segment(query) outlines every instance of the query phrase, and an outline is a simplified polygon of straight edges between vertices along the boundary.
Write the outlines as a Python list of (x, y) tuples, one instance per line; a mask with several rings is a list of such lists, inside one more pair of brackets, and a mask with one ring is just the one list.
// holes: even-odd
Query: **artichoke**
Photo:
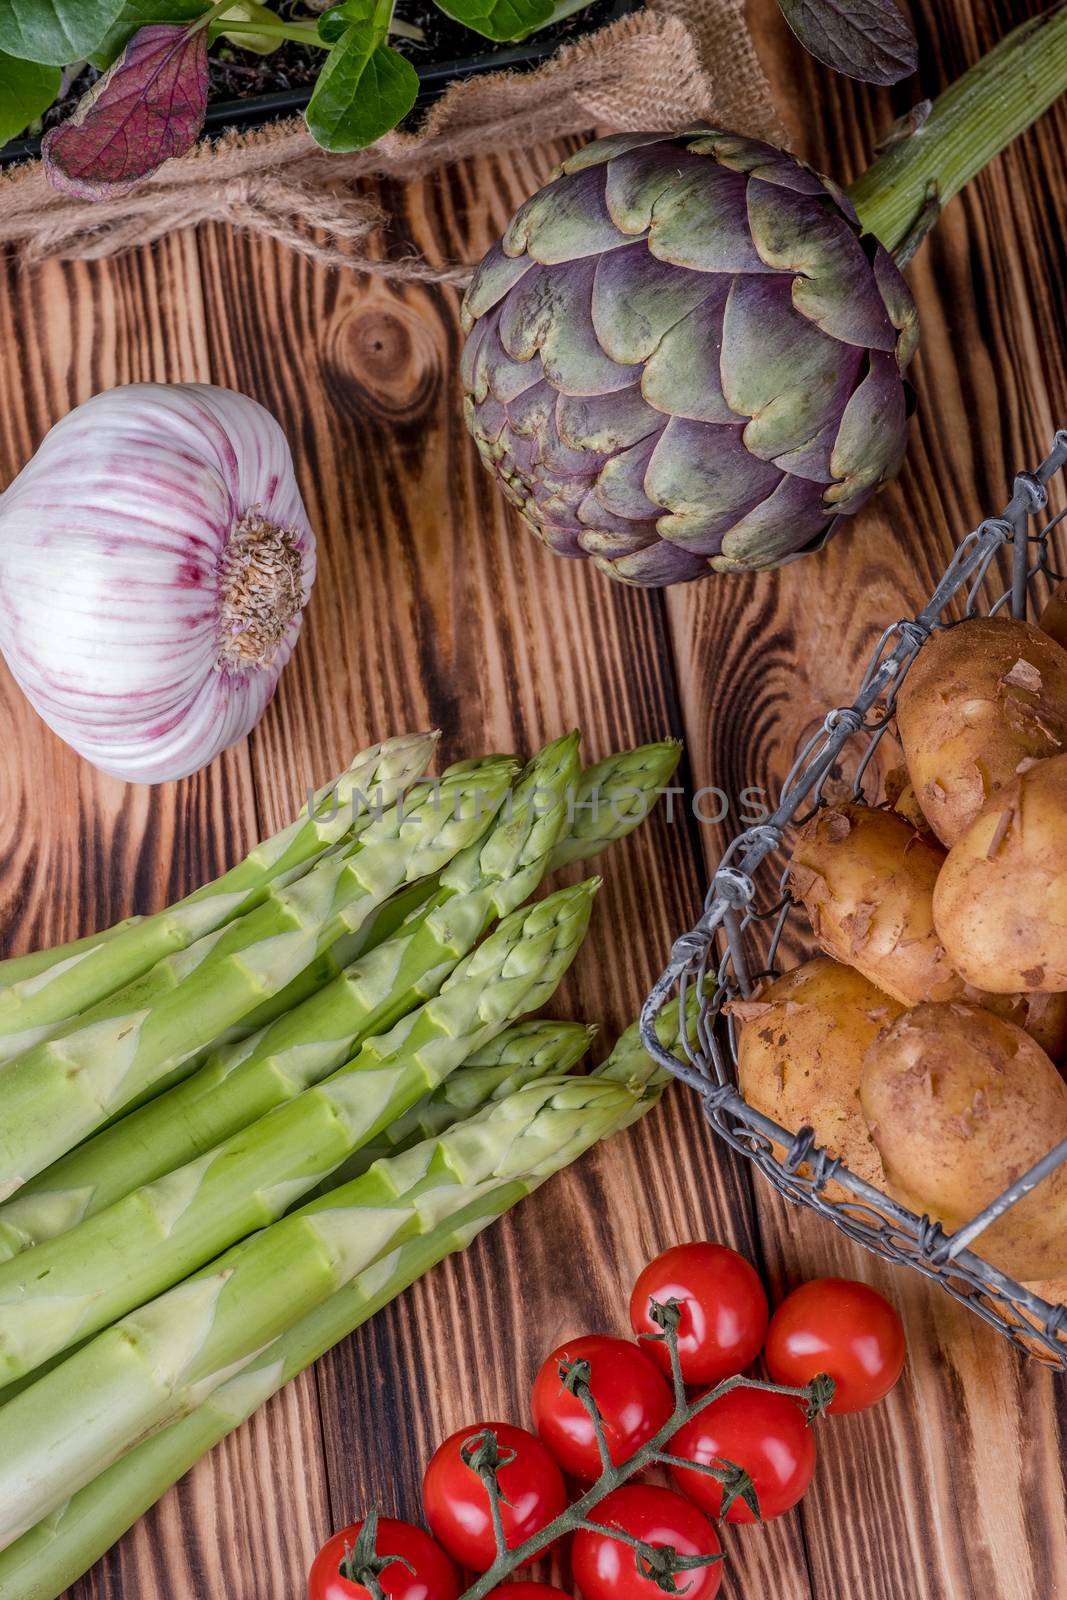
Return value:
[(845, 191), (789, 154), (762, 142), (705, 127), (678, 134), (621, 134), (592, 143), (563, 164), (552, 181), (519, 209), (501, 242), (485, 255), (463, 303), (467, 339), (462, 366), (468, 425), (489, 468), (540, 538), (560, 555), (588, 558), (613, 577), (636, 586), (662, 585), (724, 571), (772, 567), (822, 542), (842, 515), (854, 513), (902, 464), (908, 408), (904, 371), (918, 342), (917, 318), (911, 295), (889, 252), (861, 226)]

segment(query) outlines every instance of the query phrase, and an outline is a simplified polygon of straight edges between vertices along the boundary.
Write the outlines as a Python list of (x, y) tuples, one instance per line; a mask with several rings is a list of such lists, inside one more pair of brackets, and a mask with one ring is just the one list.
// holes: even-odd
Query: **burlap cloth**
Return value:
[(38, 162), (29, 162), (0, 174), (0, 245), (14, 246), (25, 260), (104, 257), (203, 221), (221, 221), (275, 238), (323, 262), (413, 281), (465, 281), (470, 265), (436, 266), (414, 257), (384, 258), (373, 237), (385, 219), (378, 206), (354, 181), (369, 175), (417, 176), (465, 157), (520, 147), (589, 130), (675, 129), (699, 118), (782, 143), (781, 130), (744, 19), (744, 0), (652, 0), (647, 9), (619, 19), (598, 33), (568, 45), (534, 72), (501, 72), (456, 83), (434, 104), (415, 133), (392, 133), (367, 150), (345, 155), (324, 153), (314, 144), (301, 118), (248, 133), (230, 132), (170, 161), (129, 196), (89, 203), (62, 195), (50, 187)]

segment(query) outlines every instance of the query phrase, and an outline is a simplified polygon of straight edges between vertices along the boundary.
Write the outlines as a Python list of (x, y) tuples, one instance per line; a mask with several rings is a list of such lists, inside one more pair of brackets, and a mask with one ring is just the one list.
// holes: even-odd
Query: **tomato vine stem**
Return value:
[[(686, 1469), (714, 1477), (724, 1484), (723, 1515), (734, 1498), (751, 1488), (751, 1478), (735, 1463), (708, 1464), (684, 1461), (670, 1454), (669, 1447), (677, 1431), (709, 1406), (737, 1388), (747, 1388), (786, 1395), (806, 1403), (809, 1419), (822, 1414), (833, 1398), (834, 1382), (822, 1374), (801, 1388), (736, 1375), (691, 1401), (687, 1396), (678, 1349), (679, 1308), (673, 1301), (662, 1305), (652, 1302), (651, 1316), (663, 1332), (646, 1338), (662, 1338), (668, 1347), (674, 1384), (674, 1406), (671, 1417), (644, 1446), (618, 1465), (611, 1462), (601, 1416), (583, 1368), (587, 1363), (560, 1364), (561, 1382), (583, 1403), (593, 1423), (604, 1467), (596, 1483), (545, 1528), (511, 1550), (507, 1549), (501, 1509), (503, 1499), (495, 1473), (480, 1475), (485, 1483), (496, 1533), (497, 1556), (491, 1567), (465, 1591), (459, 1600), (482, 1600), (517, 1570), (572, 1533), (587, 1529), (634, 1547), (639, 1569), (665, 1592), (677, 1592), (672, 1575), (718, 1561), (721, 1557), (682, 1557), (662, 1546), (653, 1546), (612, 1525), (592, 1522), (590, 1515), (604, 1499), (646, 1468), (657, 1465), (684, 1465)], [(490, 1428), (476, 1435), (480, 1450), (485, 1448), (493, 1433)]]

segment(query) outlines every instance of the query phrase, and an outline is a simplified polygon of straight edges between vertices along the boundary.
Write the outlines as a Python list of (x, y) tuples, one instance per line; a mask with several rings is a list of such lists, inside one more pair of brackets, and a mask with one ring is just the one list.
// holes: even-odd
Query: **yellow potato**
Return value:
[(886, 806), (904, 819), (916, 832), (934, 837), (928, 821), (920, 806), (906, 767), (900, 766), (890, 770), (886, 775), (884, 787)]
[[(884, 1189), (882, 1166), (859, 1106), (859, 1084), (865, 1051), (885, 1025), (899, 1015), (901, 1007), (855, 971), (825, 958), (816, 958), (782, 976), (769, 985), (754, 1002), (735, 1002), (731, 1010), (742, 1019), (739, 1047), (739, 1085), (748, 1103), (794, 1133), (802, 1126), (812, 1126), (817, 1141), (861, 1179)], [(845, 1192), (834, 1185), (838, 1197)]]
[(935, 833), (947, 845), (952, 845), (996, 791), (1012, 780), (1025, 764), (1067, 751), (1067, 651), (1033, 625), (1006, 617), (972, 619), (937, 634), (921, 649), (900, 689), (897, 701), (897, 725), (916, 796)]
[(1067, 990), (1067, 754), (1036, 764), (1000, 790), (951, 849), (934, 891), (934, 923), (954, 967), (974, 986), (999, 993), (1024, 990), (1059, 993)]
[[(1022, 1030), (980, 1007), (955, 1002), (921, 1005), (904, 1012), (879, 1035), (867, 1050), (860, 1090), (862, 1108), (885, 1171), (890, 1193), (915, 1210), (937, 1219), (951, 1234), (977, 1214), (1067, 1135), (1067, 1085), (1042, 1050)], [(974, 1251), (1017, 1279), (1053, 1278), (1067, 1271), (1067, 1170), (1061, 1167), (974, 1241)]]
[(1039, 619), (1039, 627), (1060, 645), (1067, 648), (1067, 580), (1060, 584), (1047, 601)]
[(799, 833), (790, 866), (790, 887), (794, 897), (805, 905), (818, 943), (827, 954), (854, 967), (880, 989), (904, 1005), (961, 997), (964, 985), (947, 958), (933, 923), (932, 894), (945, 855), (936, 843), (920, 835), (897, 813), (852, 802), (824, 807)]

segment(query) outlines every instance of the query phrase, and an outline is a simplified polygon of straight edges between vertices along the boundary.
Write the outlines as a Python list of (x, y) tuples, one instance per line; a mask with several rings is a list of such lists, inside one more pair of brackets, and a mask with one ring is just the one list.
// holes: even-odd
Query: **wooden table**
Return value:
[[(883, 623), (913, 611), (963, 531), (1004, 502), (1012, 469), (1038, 461), (1067, 412), (1063, 158), (1067, 111), (1062, 105), (955, 203), (911, 270), (925, 335), (913, 375), (920, 402), (904, 474), (823, 556), (778, 572), (653, 593), (627, 592), (586, 567), (553, 559), (508, 513), (463, 432), (458, 391), (458, 295), (317, 270), (297, 254), (212, 226), (115, 261), (8, 270), (0, 315), (0, 483), (7, 483), (53, 421), (98, 389), (136, 379), (213, 381), (252, 393), (277, 413), (293, 443), (309, 511), (321, 539), (318, 583), (303, 639), (273, 707), (252, 737), (193, 780), (147, 791), (102, 779), (49, 735), (4, 674), (0, 682), (5, 787), (0, 829), (5, 942), (12, 951), (63, 939), (174, 898), (232, 862), (362, 743), (405, 726), (441, 725), (449, 759), (495, 747), (525, 749), (578, 723), (590, 755), (676, 731), (688, 741), (686, 784), (771, 785), (823, 710), (846, 699)], [(1063, 1466), (1066, 1391), (917, 1277), (883, 1269), (810, 1216), (791, 1211), (707, 1136), (695, 1105), (679, 1090), (643, 1125), (556, 1180), (290, 1387), (183, 1482), (74, 1592), (82, 1599), (296, 1600), (318, 1542), (374, 1501), (388, 1513), (417, 1515), (420, 1467), (442, 1435), (476, 1418), (526, 1418), (526, 1390), (540, 1358), (561, 1337), (580, 1330), (623, 1331), (626, 1293), (639, 1264), (669, 1242), (708, 1234), (751, 1251), (777, 1294), (798, 1278), (838, 1270), (884, 1286), (904, 1312), (911, 1347), (907, 1377), (881, 1409), (823, 1427), (818, 1478), (799, 1512), (777, 1524), (731, 1532), (724, 1596), (757, 1600), (1047, 1600), (1067, 1594)], [(695, 916), (717, 840), (713, 830), (660, 817), (610, 857), (593, 934), (555, 1010), (600, 1022), (606, 1043), (633, 1017), (672, 940)], [(799, 151), (830, 171), (852, 177), (910, 93), (876, 94), (826, 73), (796, 48), (771, 0), (752, 0), (752, 21)], [(435, 259), (475, 259), (561, 153), (548, 147), (487, 161), (384, 195), (398, 233)], [(933, 94), (1015, 23), (1041, 8), (1038, 0), (913, 0), (922, 43), (921, 94)]]

